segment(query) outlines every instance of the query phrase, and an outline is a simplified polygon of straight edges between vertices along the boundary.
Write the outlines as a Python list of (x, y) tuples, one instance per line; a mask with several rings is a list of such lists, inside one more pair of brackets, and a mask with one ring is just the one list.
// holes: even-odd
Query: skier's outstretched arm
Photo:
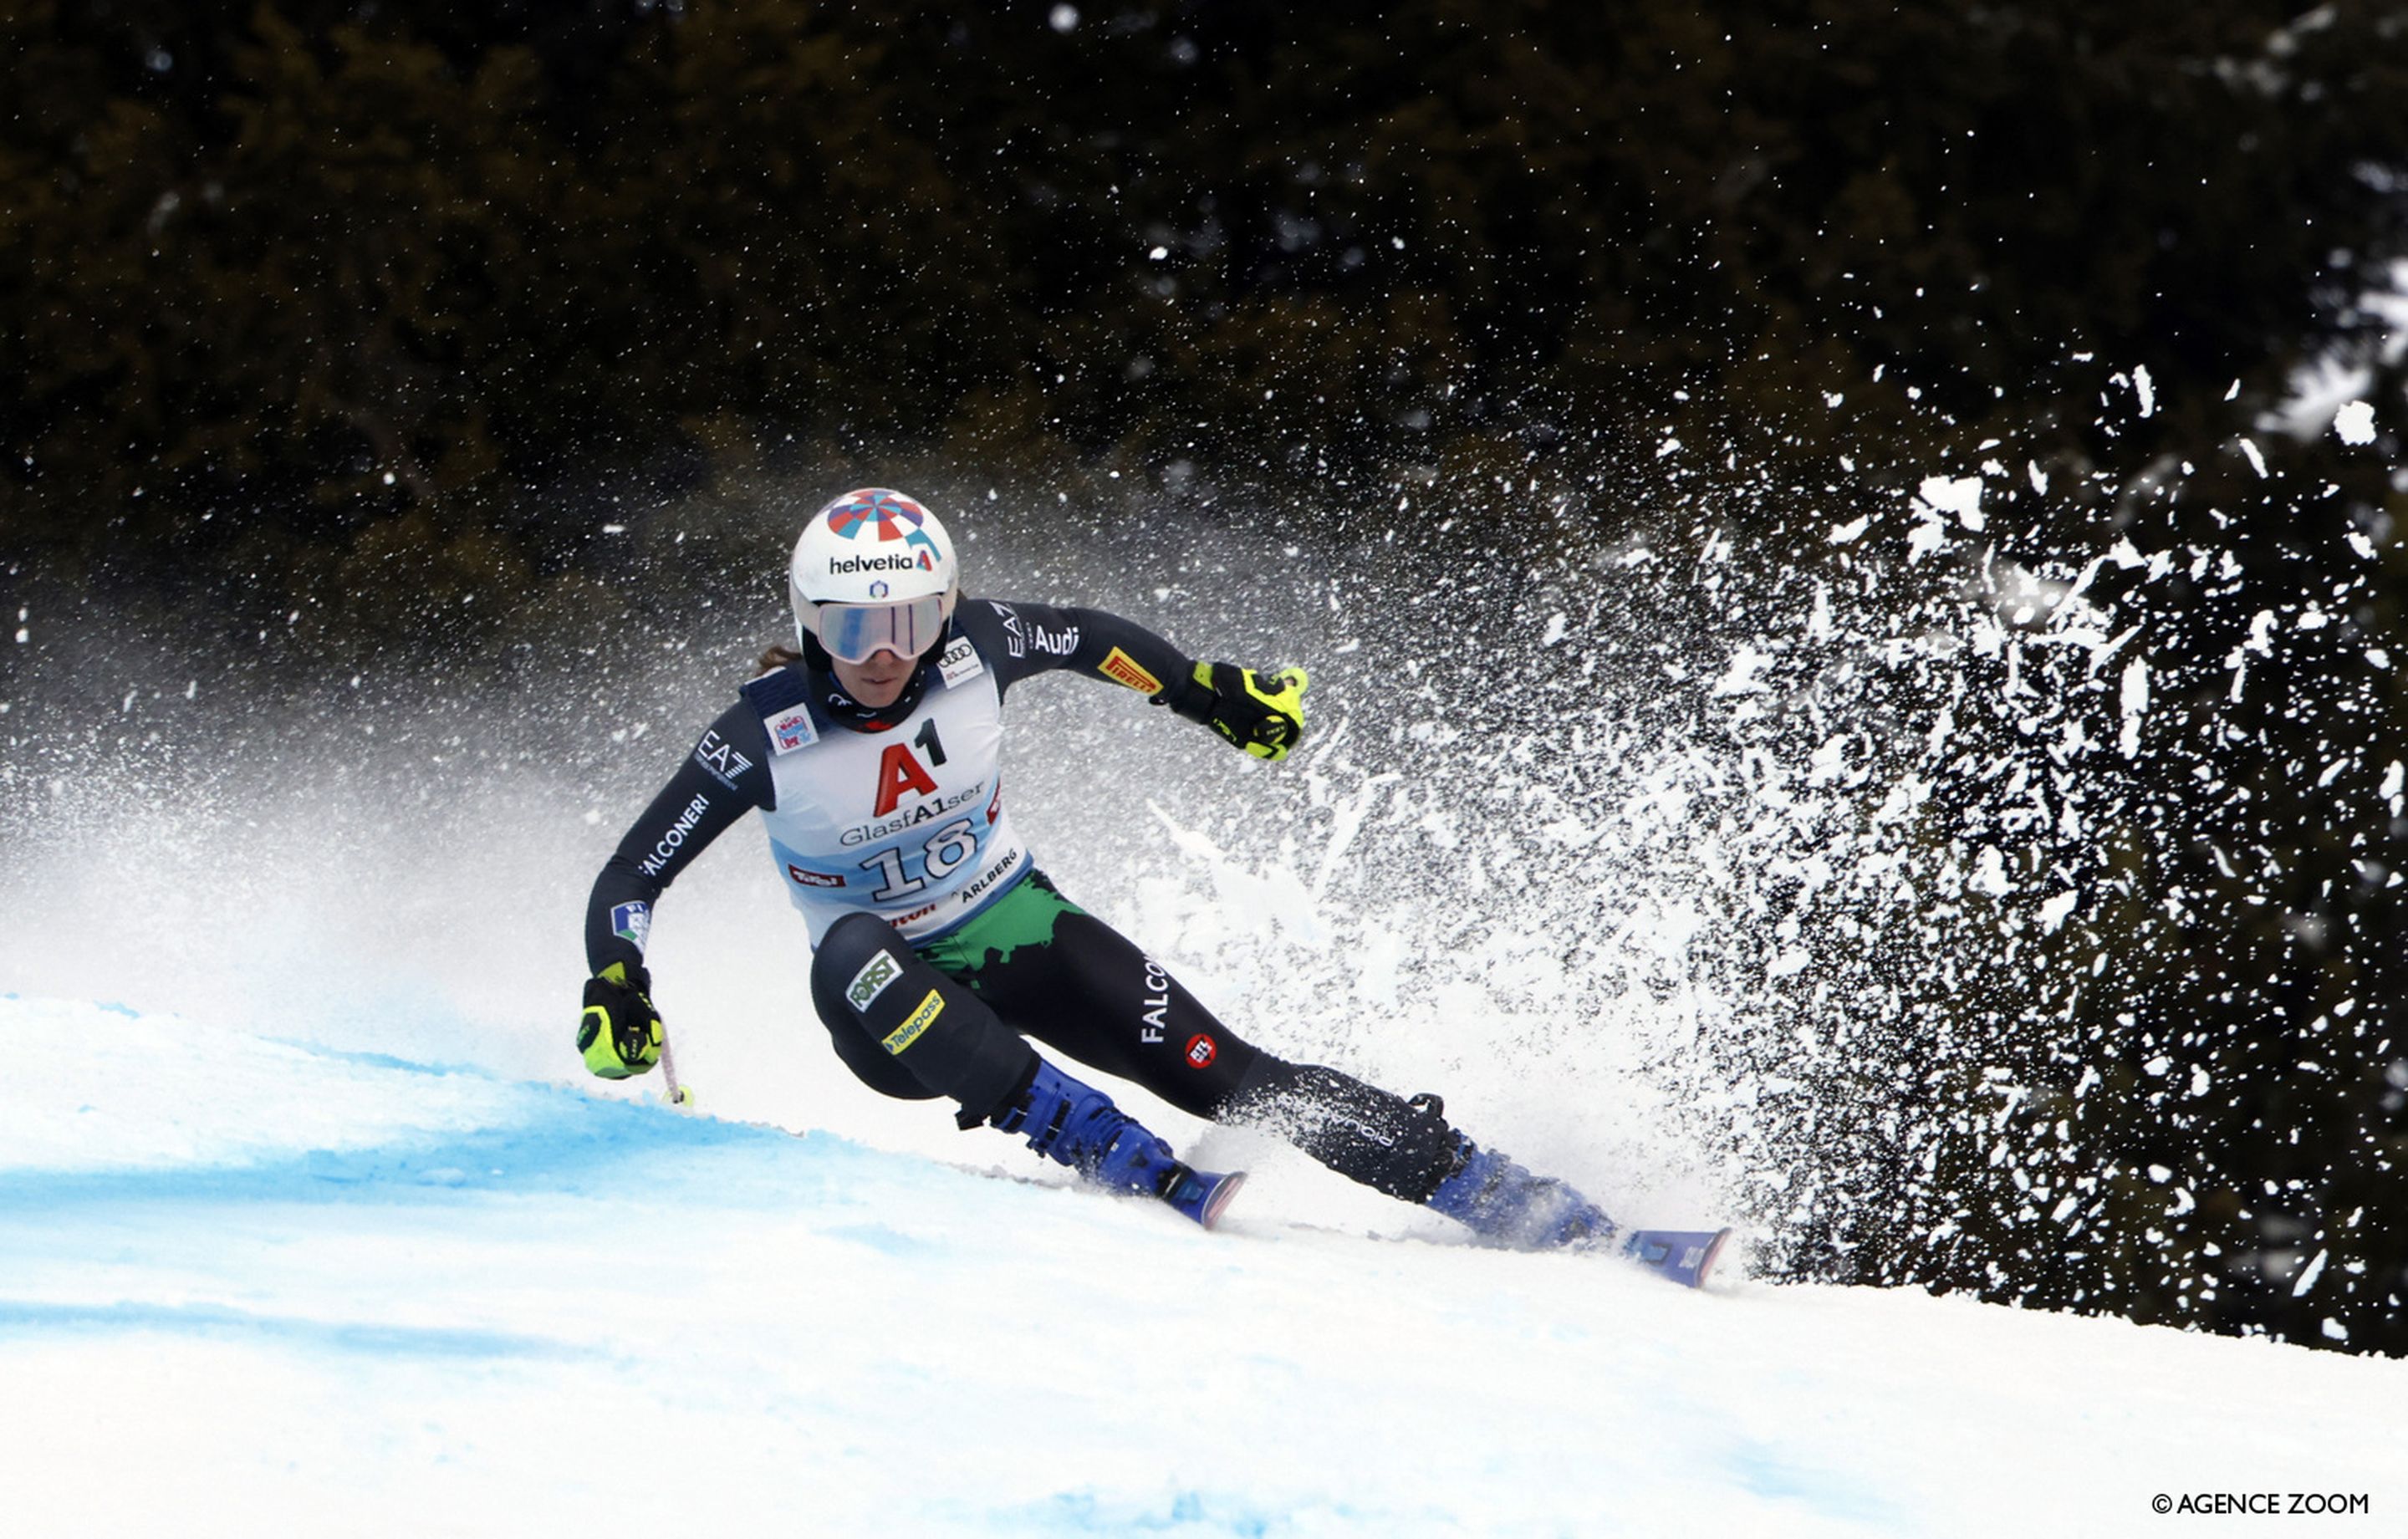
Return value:
[(1281, 759), (1300, 741), (1304, 727), (1302, 696), (1310, 681), (1301, 666), (1262, 673), (1227, 663), (1195, 662), (1167, 640), (1134, 621), (1100, 609), (968, 599), (956, 618), (997, 664), (1004, 686), (1040, 671), (1067, 670), (1116, 682), (1190, 720), (1210, 726), (1225, 739), (1258, 758)]
[(589, 895), (584, 934), (589, 968), (577, 1043), (591, 1072), (617, 1079), (648, 1072), (659, 1058), (663, 1027), (650, 998), (651, 983), (644, 958), (653, 906), (669, 884), (710, 843), (748, 811), (772, 803), (765, 734), (758, 713), (739, 701), (707, 730), (673, 777), (633, 823), (601, 870)]

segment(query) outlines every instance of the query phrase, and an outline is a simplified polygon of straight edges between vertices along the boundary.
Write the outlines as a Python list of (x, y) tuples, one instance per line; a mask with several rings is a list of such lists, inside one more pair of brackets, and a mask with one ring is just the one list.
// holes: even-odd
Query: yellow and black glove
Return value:
[(592, 1074), (615, 1080), (649, 1072), (659, 1060), (664, 1038), (662, 1022), (649, 997), (649, 974), (638, 964), (630, 977), (624, 962), (613, 962), (586, 982), (577, 1044)]
[(1192, 681), (1187, 681), (1170, 706), (1180, 715), (1210, 726), (1231, 744), (1260, 759), (1283, 759), (1304, 735), (1303, 694), (1310, 682), (1303, 667), (1290, 667), (1267, 676), (1229, 663), (1197, 663)]

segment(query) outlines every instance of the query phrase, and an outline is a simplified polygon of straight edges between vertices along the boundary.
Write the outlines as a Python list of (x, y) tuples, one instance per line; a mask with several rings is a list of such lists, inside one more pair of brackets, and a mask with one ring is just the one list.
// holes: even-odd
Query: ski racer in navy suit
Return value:
[(1453, 1130), (1434, 1095), (1404, 1100), (1328, 1067), (1292, 1063), (1239, 1037), (1135, 944), (1057, 891), (1013, 830), (1000, 775), (1006, 693), (1028, 677), (1059, 670), (1132, 691), (1261, 759), (1283, 759), (1302, 737), (1304, 669), (1266, 676), (1227, 663), (1196, 663), (1142, 626), (1097, 610), (963, 597), (951, 537), (934, 513), (902, 492), (874, 487), (845, 493), (810, 518), (789, 565), (799, 648), (776, 648), (630, 829), (593, 885), (584, 932), (589, 963), (578, 1043), (591, 1072), (611, 1079), (648, 1072), (665, 1041), (643, 957), (654, 907), (681, 870), (747, 811), (759, 812), (780, 879), (810, 930), (812, 1000), (838, 1057), (869, 1087), (890, 1096), (955, 1102), (961, 1128), (990, 1124), (1106, 1187), (1153, 1194), (1210, 1228), (1243, 1176), (1195, 1171), (1099, 1090), (1030, 1047), (1030, 1037), (1086, 1068), (1137, 1082), (1185, 1113), (1270, 1130), (1351, 1179), (1457, 1218), (1489, 1242), (1528, 1247), (1599, 1245), (1614, 1232), (1606, 1215), (1561, 1182), (1541, 1178)]

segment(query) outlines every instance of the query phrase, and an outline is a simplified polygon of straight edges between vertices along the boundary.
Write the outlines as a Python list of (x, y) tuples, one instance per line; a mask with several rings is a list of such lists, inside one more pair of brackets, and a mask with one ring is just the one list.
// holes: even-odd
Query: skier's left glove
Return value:
[(1210, 726), (1230, 743), (1261, 759), (1281, 760), (1300, 741), (1304, 732), (1303, 695), (1310, 682), (1306, 670), (1297, 665), (1266, 677), (1230, 663), (1196, 663), (1193, 677), (1169, 703), (1176, 713)]
[(649, 997), (649, 976), (645, 969), (637, 965), (631, 977), (624, 963), (614, 962), (585, 983), (582, 1012), (577, 1042), (589, 1070), (597, 1076), (617, 1079), (647, 1073), (659, 1060), (663, 1035), (662, 1022)]

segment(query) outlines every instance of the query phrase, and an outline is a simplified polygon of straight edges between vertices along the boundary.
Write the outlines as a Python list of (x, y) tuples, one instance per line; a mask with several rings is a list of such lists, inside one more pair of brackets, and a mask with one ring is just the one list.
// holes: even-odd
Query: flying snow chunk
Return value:
[(2334, 431), (2345, 445), (2361, 446), (2373, 443), (2375, 436), (2372, 405), (2362, 398), (2343, 404), (2336, 411), (2333, 421)]
[(1077, 7), (1067, 4), (1054, 6), (1049, 15), (1049, 25), (1058, 33), (1067, 34), (1074, 30), (1081, 21), (1081, 14)]
[(1955, 512), (1967, 529), (1982, 528), (1981, 502), (1983, 483), (1980, 477), (1928, 477), (1921, 482), (1917, 494), (1919, 500), (1939, 512)]
[(2119, 750), (2128, 760), (2139, 756), (2141, 728), (2149, 705), (2149, 672), (2144, 659), (2135, 658), (2126, 668), (2121, 677), (2120, 701), (2122, 723), (2118, 742)]
[(1852, 543), (1863, 534), (1870, 523), (1870, 514), (1846, 523), (1834, 525), (1829, 530), (1829, 543), (1840, 544)]
[(2045, 933), (2055, 933), (2078, 905), (2079, 900), (2077, 892), (2068, 891), (2055, 895), (2044, 901), (2039, 909), (2038, 918)]
[(2292, 1297), (2302, 1297), (2314, 1288), (2326, 1265), (2329, 1251), (2320, 1249), (2302, 1270), (2293, 1287)]
[(2312, 441), (2336, 422), (2345, 406), (2362, 401), (2374, 385), (2374, 370), (2369, 365), (2349, 363), (2336, 357), (2327, 357), (2294, 372), (2286, 399), (2275, 410), (2258, 419), (2259, 428), (2281, 432), (2302, 443)]
[(1995, 897), (2003, 897), (2012, 891), (2012, 882), (2006, 872), (2002, 853), (1995, 847), (1985, 847), (1977, 858), (1971, 884), (1975, 890)]

